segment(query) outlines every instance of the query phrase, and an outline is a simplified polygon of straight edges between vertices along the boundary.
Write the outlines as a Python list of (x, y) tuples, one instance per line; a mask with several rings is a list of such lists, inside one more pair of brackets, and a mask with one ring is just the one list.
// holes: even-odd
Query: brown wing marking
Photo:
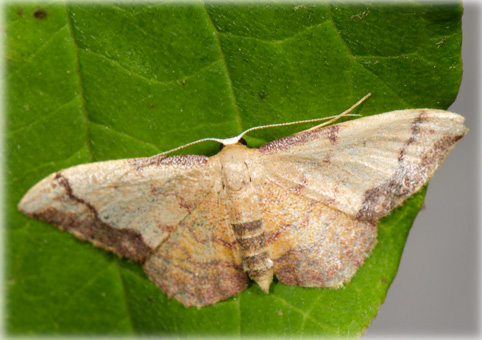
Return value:
[(219, 193), (211, 192), (191, 214), (186, 217), (146, 262), (144, 267), (147, 274), (169, 297), (173, 297), (185, 305), (199, 307), (212, 304), (229, 297), (245, 289), (248, 285), (248, 278), (244, 271), (239, 251), (232, 228), (229, 223), (228, 214), (220, 202)]
[(79, 165), (50, 175), (32, 187), (19, 204), (19, 208), (24, 214), (53, 224), (70, 232), (80, 239), (90, 241), (95, 245), (142, 263), (169, 234), (181, 220), (195, 208), (202, 198), (214, 185), (213, 174), (215, 170), (204, 156), (181, 155), (181, 156), (140, 158), (102, 162)]
[(276, 185), (272, 182), (268, 182), (262, 189), (260, 204), (265, 226), (266, 241), (274, 267), (275, 273), (280, 282), (286, 284), (313, 287), (337, 287), (350, 280), (368, 256), (376, 243), (377, 228), (375, 224), (357, 220), (342, 212), (328, 207), (321, 203), (293, 193)]
[(359, 219), (373, 222), (386, 215), (429, 181), (438, 167), (460, 139), (465, 135), (467, 129), (463, 124), (464, 118), (451, 112), (425, 109), (394, 111), (374, 116), (353, 120), (317, 130), (306, 131), (271, 142), (261, 147), (258, 163), (265, 175), (297, 194), (319, 201)]
[(31, 213), (32, 217), (57, 225), (61, 230), (65, 230), (70, 232), (80, 239), (90, 241), (96, 246), (109, 250), (122, 256), (142, 263), (152, 251), (150, 247), (144, 242), (140, 234), (130, 229), (117, 229), (104, 222), (99, 218), (97, 210), (89, 203), (74, 194), (67, 178), (63, 177), (61, 173), (57, 173), (54, 178), (56, 185), (60, 186), (66, 193), (58, 197), (58, 200), (65, 201), (69, 201), (68, 209), (54, 205), (46, 209)]

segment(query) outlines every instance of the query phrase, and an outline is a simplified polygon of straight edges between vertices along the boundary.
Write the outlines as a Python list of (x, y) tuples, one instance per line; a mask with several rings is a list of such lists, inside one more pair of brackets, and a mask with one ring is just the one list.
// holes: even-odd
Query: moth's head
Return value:
[(245, 139), (244, 138), (240, 138), (236, 143), (223, 143), (221, 142), (219, 147), (220, 151), (221, 149), (222, 151), (225, 146), (236, 145), (242, 145), (247, 146), (247, 143)]

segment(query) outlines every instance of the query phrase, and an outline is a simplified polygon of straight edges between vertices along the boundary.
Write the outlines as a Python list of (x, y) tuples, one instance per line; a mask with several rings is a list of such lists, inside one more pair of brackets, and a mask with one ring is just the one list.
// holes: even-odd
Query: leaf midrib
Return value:
[(232, 102), (235, 112), (235, 119), (237, 123), (238, 127), (238, 133), (242, 133), (243, 129), (239, 109), (236, 98), (231, 77), (222, 48), (221, 43), (219, 39), (219, 33), (216, 28), (206, 8), (204, 1), (202, 1), (202, 7), (207, 19), (207, 20), (213, 31), (217, 45), (219, 56), (219, 58), (222, 62), (228, 83), (230, 93)]
[(69, 31), (73, 46), (75, 55), (75, 61), (76, 73), (78, 76), (79, 94), (81, 102), (81, 108), (85, 118), (86, 136), (87, 142), (86, 140), (86, 145), (90, 154), (91, 158), (90, 160), (93, 161), (93, 153), (91, 140), (90, 136), (89, 121), (88, 113), (86, 108), (84, 90), (82, 78), (80, 71), (80, 63), (78, 51), (79, 49), (73, 33), (72, 21), (70, 11), (69, 5), (66, 3), (66, 16), (68, 24)]

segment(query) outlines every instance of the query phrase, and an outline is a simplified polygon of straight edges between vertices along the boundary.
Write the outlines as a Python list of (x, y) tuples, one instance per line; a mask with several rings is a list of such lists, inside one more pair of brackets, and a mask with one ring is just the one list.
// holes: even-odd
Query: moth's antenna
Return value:
[[(349, 112), (350, 112), (358, 106), (369, 97), (371, 96), (371, 93), (369, 93), (366, 95), (348, 109), (345, 111), (339, 114), (340, 115), (333, 116), (333, 118), (328, 121), (313, 127), (306, 130), (304, 131), (309, 131), (314, 130), (332, 123), (333, 122), (345, 116), (361, 116), (358, 114), (349, 114)], [(326, 118), (330, 118), (332, 117), (328, 117)]]
[(366, 95), (348, 109), (340, 114), (333, 116), (312, 119), (292, 122), (273, 124), (266, 125), (255, 127), (248, 129), (235, 138), (241, 139), (246, 133), (256, 130), (267, 128), (285, 126), (314, 122), (325, 120), (329, 120), (329, 121), (303, 131), (308, 131), (316, 129), (329, 124), (345, 116), (361, 116), (358, 114), (348, 114), (358, 106), (372, 94), (369, 93)]
[(163, 155), (180, 150), (181, 149), (197, 144), (207, 141), (214, 141), (225, 145), (225, 143), (226, 139), (209, 138), (206, 138), (202, 139), (195, 141), (189, 143), (175, 148), (158, 154), (155, 156), (159, 156)]
[(272, 124), (254, 127), (246, 130), (237, 136), (225, 139), (210, 138), (206, 138), (198, 140), (158, 154), (155, 156), (159, 156), (174, 152), (187, 147), (207, 141), (214, 141), (226, 145), (234, 144), (238, 143), (245, 134), (252, 131), (266, 128), (286, 126), (297, 124), (301, 124), (305, 123), (316, 122), (324, 120), (328, 120), (328, 121), (303, 131), (310, 131), (327, 125), (343, 117), (352, 116), (361, 116), (358, 114), (348, 114), (353, 110), (369, 97), (372, 93), (369, 93), (362, 98), (348, 109), (340, 114), (333, 116), (312, 119), (292, 122)]

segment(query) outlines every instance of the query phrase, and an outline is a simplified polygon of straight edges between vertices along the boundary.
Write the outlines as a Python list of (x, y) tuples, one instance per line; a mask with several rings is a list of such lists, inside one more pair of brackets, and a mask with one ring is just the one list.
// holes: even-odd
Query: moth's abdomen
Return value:
[(263, 225), (261, 220), (256, 220), (251, 222), (237, 223), (232, 224), (233, 229), (241, 254), (244, 269), (252, 280), (256, 281), (259, 286), (266, 292), (269, 292), (269, 287), (273, 277), (273, 263), (270, 258), (266, 244)]
[(223, 196), (226, 208), (229, 216), (229, 220), (233, 230), (242, 260), (244, 270), (249, 276), (253, 280), (261, 287), (264, 292), (268, 292), (273, 276), (273, 263), (269, 256), (264, 233), (264, 228), (261, 215), (255, 186), (252, 182), (254, 175), (249, 169), (250, 160), (257, 155), (257, 151), (240, 144), (226, 145), (223, 149), (216, 157), (219, 157), (222, 167)]

